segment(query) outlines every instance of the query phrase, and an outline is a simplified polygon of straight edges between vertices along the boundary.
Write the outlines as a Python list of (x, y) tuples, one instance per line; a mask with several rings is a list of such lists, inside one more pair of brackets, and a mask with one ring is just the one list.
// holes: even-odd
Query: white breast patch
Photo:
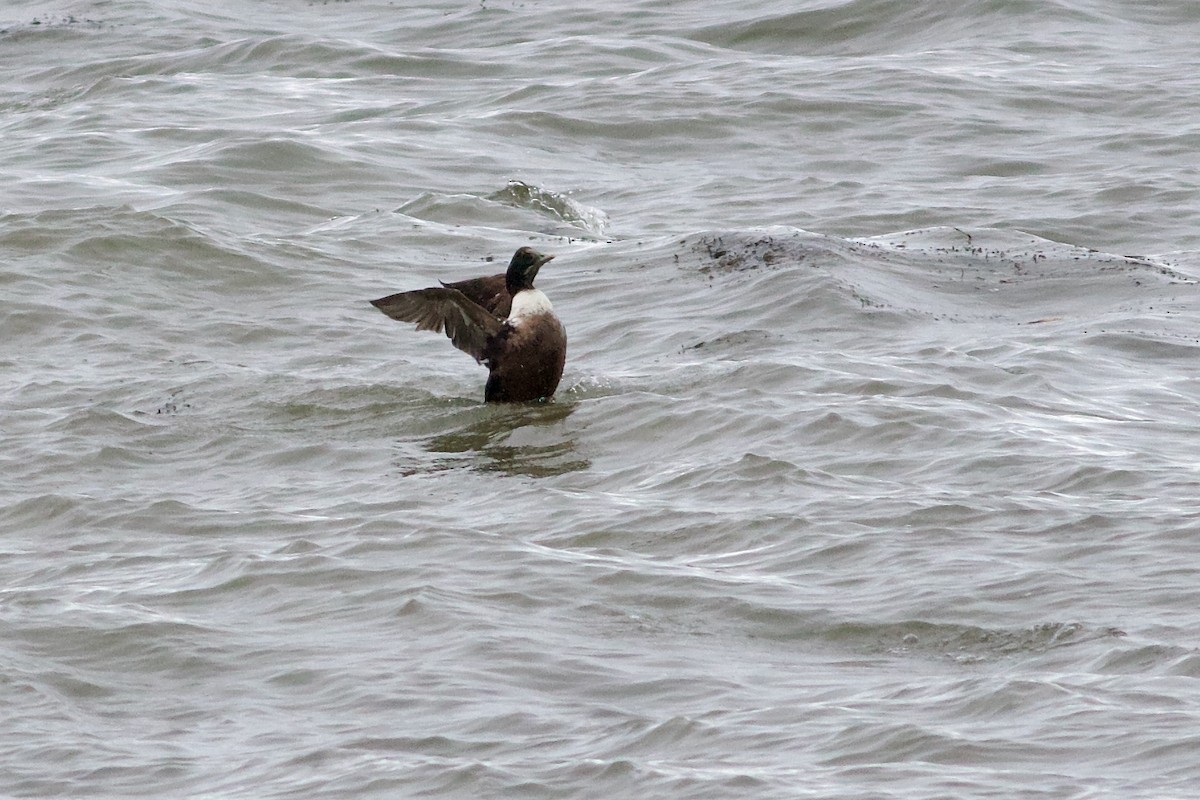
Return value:
[(513, 298), (508, 319), (510, 324), (516, 325), (524, 318), (553, 312), (552, 305), (544, 293), (536, 289), (529, 289), (518, 292)]

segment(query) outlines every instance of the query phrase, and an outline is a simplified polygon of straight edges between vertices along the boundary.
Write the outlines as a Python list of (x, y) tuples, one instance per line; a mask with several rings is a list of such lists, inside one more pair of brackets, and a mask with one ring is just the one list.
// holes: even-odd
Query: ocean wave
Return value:
[(779, 52), (812, 55), (894, 52), (933, 49), (982, 37), (993, 39), (998, 28), (1019, 29), (1035, 18), (1041, 28), (1077, 29), (1093, 18), (1074, 4), (1056, 2), (1040, 4), (998, 3), (982, 0), (928, 3), (917, 6), (885, 0), (844, 0), (798, 11), (780, 13), (771, 6), (756, 16), (707, 26), (702, 24), (690, 33), (692, 37), (718, 46), (764, 52)]
[[(425, 192), (396, 209), (396, 213), (445, 225), (464, 225), (476, 229), (508, 230), (523, 236), (534, 231), (545, 236), (573, 237), (599, 239), (604, 238), (608, 225), (607, 215), (601, 210), (585, 205), (563, 193), (558, 193), (520, 181), (510, 180), (504, 188), (485, 194)], [(502, 271), (504, 265), (497, 265), (497, 271)]]

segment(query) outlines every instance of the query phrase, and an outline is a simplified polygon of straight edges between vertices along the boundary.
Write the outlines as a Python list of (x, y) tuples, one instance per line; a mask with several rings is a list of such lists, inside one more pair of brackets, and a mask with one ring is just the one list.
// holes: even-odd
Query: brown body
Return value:
[(541, 255), (529, 248), (521, 248), (515, 254), (506, 274), (444, 284), (440, 287), (398, 293), (371, 302), (384, 313), (397, 320), (415, 323), (418, 330), (444, 331), (455, 347), (471, 355), (490, 369), (484, 397), (487, 402), (522, 402), (547, 399), (554, 394), (563, 374), (566, 354), (566, 333), (544, 294), (533, 287), (533, 279), (542, 265), (554, 257)]
[(484, 361), (489, 367), (489, 375), (485, 388), (485, 402), (522, 402), (549, 398), (554, 394), (564, 371), (566, 355), (566, 332), (558, 318), (551, 313), (519, 320), (515, 323), (506, 321), (500, 332), (489, 340), (484, 353)]

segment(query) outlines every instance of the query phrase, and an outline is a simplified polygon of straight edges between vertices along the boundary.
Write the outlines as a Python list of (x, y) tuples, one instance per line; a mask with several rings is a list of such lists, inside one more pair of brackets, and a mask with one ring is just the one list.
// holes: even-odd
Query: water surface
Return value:
[[(1193, 4), (758, 2), (743, 4), (440, 2), (413, 9), (381, 2), (152, 3), (12, 2), (0, 13), (0, 291), (0, 694), (0, 794), (16, 797), (156, 797), (1187, 798), (1198, 771), (1197, 489), (1200, 203), (1196, 162), (1200, 16)], [(484, 406), (484, 372), (441, 338), (388, 321), (365, 302), (387, 293), (496, 271), (525, 243), (559, 256), (538, 278), (572, 337), (564, 386), (550, 405)]]

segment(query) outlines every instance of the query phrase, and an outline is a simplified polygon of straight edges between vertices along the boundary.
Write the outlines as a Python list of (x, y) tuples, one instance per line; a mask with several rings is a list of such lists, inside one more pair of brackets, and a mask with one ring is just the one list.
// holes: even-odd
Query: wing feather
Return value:
[(370, 301), (374, 306), (388, 316), (399, 321), (415, 323), (417, 330), (444, 331), (454, 346), (482, 362), (488, 339), (500, 332), (504, 323), (455, 288), (440, 287), (403, 292)]
[(471, 300), (502, 320), (508, 316), (511, 304), (511, 298), (506, 287), (505, 273), (453, 282), (443, 282), (443, 286), (459, 290)]

